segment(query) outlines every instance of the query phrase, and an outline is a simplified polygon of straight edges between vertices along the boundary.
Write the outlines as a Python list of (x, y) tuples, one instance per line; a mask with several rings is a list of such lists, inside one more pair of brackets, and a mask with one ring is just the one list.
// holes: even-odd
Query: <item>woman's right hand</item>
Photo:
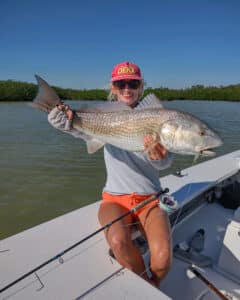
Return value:
[(48, 115), (48, 120), (51, 125), (57, 129), (64, 131), (68, 131), (72, 129), (72, 122), (74, 114), (72, 110), (71, 110), (69, 106), (62, 103), (58, 105), (54, 108), (52, 110)]
[(57, 108), (61, 111), (65, 112), (65, 113), (67, 116), (69, 120), (72, 120), (74, 115), (73, 111), (71, 110), (69, 106), (63, 103), (59, 105), (57, 105)]

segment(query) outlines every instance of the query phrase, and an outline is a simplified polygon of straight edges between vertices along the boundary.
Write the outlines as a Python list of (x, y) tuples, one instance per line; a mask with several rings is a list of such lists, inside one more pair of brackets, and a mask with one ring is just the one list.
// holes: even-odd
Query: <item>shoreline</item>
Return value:
[[(240, 84), (234, 84), (236, 85), (220, 86), (221, 87), (211, 86), (195, 85), (189, 88), (179, 89), (171, 89), (164, 87), (153, 88), (151, 87), (146, 87), (144, 93), (143, 97), (150, 93), (153, 93), (163, 101), (181, 100), (218, 101), (228, 101), (235, 102), (240, 101)], [(0, 102), (6, 101), (13, 102), (32, 101), (37, 94), (37, 84), (10, 80), (0, 80)], [(106, 100), (109, 92), (107, 89), (71, 89), (52, 86), (61, 100), (72, 100), (76, 101), (87, 100)]]

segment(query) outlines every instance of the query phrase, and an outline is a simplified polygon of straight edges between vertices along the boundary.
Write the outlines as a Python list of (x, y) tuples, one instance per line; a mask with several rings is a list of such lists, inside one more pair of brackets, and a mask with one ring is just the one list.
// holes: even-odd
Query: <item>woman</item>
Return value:
[[(110, 226), (105, 232), (106, 239), (115, 257), (121, 265), (129, 269), (138, 274), (158, 288), (162, 278), (166, 275), (170, 267), (172, 258), (170, 226), (167, 213), (160, 208), (157, 199), (136, 212)], [(142, 201), (161, 190), (159, 179), (159, 170), (166, 168), (171, 164), (172, 158), (165, 148), (160, 144), (155, 142), (151, 136), (146, 136), (143, 143), (148, 155), (127, 151), (108, 144), (104, 146), (104, 156), (107, 173), (107, 178), (103, 193), (98, 215), (101, 227), (125, 213)], [(137, 65), (129, 62), (123, 62), (114, 67), (112, 73), (110, 95), (111, 100), (123, 102), (134, 109), (143, 93), (144, 83), (140, 69)], [(152, 276), (150, 279), (147, 275), (143, 260), (141, 255), (133, 243), (131, 237), (131, 224), (137, 224), (148, 241), (150, 253), (150, 269)], [(59, 106), (51, 111), (48, 118), (50, 123), (57, 128), (63, 130), (67, 122), (73, 118), (73, 112), (64, 104)], [(67, 132), (77, 137), (77, 131), (73, 129)]]

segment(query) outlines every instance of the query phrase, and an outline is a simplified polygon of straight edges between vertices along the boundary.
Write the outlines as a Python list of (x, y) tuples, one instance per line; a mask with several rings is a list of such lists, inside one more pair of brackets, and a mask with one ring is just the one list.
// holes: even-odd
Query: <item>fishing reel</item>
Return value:
[(178, 204), (174, 197), (168, 194), (164, 194), (160, 196), (160, 199), (159, 206), (168, 213), (172, 213), (177, 210), (178, 206)]

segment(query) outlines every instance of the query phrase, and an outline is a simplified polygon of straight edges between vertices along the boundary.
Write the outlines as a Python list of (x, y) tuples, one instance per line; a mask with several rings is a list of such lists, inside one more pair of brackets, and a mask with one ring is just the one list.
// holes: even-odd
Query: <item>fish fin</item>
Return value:
[(132, 110), (129, 106), (123, 103), (119, 102), (105, 102), (104, 101), (100, 102), (91, 104), (85, 104), (81, 105), (80, 103), (80, 107), (76, 110), (76, 113), (87, 113), (106, 112), (117, 112), (121, 111)]
[(152, 94), (148, 94), (144, 99), (140, 101), (140, 102), (135, 109), (139, 109), (154, 108), (163, 108), (163, 105), (159, 98), (156, 95)]
[(87, 146), (87, 150), (89, 154), (95, 153), (96, 152), (101, 148), (103, 147), (105, 143), (102, 142), (96, 139), (90, 139), (92, 140), (87, 140), (86, 142)]
[(37, 75), (35, 75), (38, 85), (38, 93), (31, 104), (31, 106), (38, 109), (46, 112), (50, 112), (56, 105), (61, 103), (61, 101), (57, 94), (56, 93), (48, 84), (48, 83), (39, 76)]
[(89, 135), (75, 129), (71, 133), (74, 137), (83, 139), (86, 143), (88, 153), (90, 154), (94, 153), (104, 146), (104, 143), (98, 140), (93, 138)]

